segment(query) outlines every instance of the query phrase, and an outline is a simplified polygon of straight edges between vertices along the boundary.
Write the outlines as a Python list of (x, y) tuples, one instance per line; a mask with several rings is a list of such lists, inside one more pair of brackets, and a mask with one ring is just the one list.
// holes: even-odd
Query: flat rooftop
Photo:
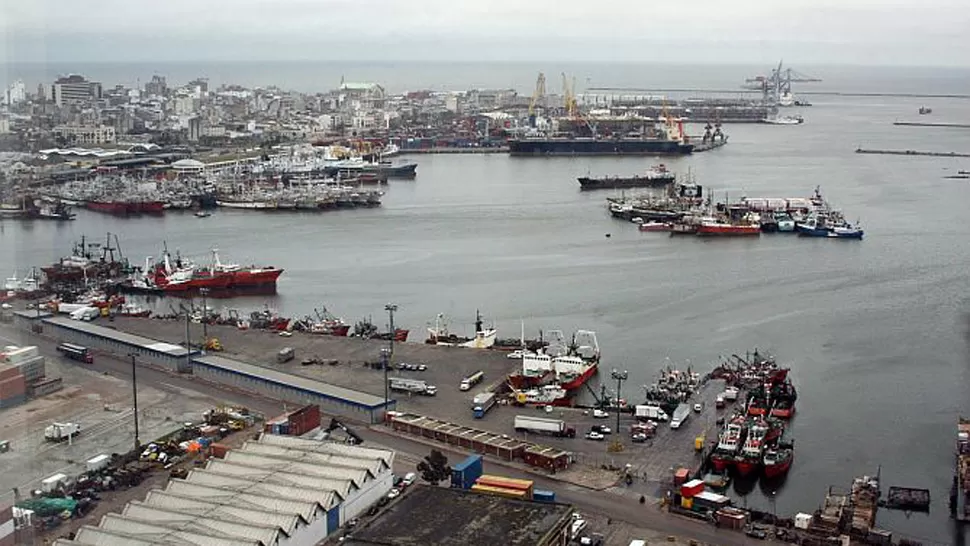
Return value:
[(109, 339), (132, 346), (151, 350), (166, 354), (173, 357), (184, 357), (188, 353), (184, 347), (156, 340), (106, 327), (93, 324), (60, 316), (42, 319), (46, 323)]
[(572, 507), (564, 504), (523, 501), (453, 489), (416, 485), (413, 490), (391, 505), (370, 522), (356, 529), (344, 543), (349, 546), (393, 545), (398, 546), (466, 546), (474, 544), (521, 546), (543, 544), (550, 533), (561, 527), (571, 517)]

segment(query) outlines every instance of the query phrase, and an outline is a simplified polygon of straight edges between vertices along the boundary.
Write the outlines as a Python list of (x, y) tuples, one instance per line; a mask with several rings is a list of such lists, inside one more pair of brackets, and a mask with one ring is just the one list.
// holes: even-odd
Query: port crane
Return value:
[(546, 79), (544, 73), (540, 72), (537, 78), (535, 88), (529, 104), (528, 115), (529, 113), (529, 123), (531, 127), (536, 127), (536, 116), (537, 106), (541, 106), (544, 111), (546, 107)]
[(586, 126), (590, 132), (590, 136), (595, 137), (597, 132), (596, 126), (590, 122), (587, 117), (583, 115), (579, 107), (577, 97), (575, 93), (575, 79), (574, 77), (571, 84), (565, 72), (561, 73), (562, 81), (564, 109), (566, 115), (570, 118), (580, 122)]
[(792, 95), (791, 85), (793, 82), (798, 83), (820, 82), (823, 80), (800, 73), (790, 68), (783, 67), (783, 61), (779, 61), (778, 66), (772, 70), (769, 76), (760, 76), (746, 79), (742, 88), (762, 91), (766, 101), (772, 99), (776, 103), (784, 102), (786, 98), (791, 99)]

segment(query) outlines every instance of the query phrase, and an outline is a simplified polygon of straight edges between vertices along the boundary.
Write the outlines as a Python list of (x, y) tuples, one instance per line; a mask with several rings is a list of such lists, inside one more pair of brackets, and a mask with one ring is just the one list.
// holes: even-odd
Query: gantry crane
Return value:
[(546, 107), (546, 87), (545, 89), (546, 80), (544, 75), (541, 71), (538, 75), (534, 91), (530, 102), (528, 111), (529, 117), (529, 121), (531, 128), (536, 126), (536, 115), (537, 106), (541, 106), (544, 111)]

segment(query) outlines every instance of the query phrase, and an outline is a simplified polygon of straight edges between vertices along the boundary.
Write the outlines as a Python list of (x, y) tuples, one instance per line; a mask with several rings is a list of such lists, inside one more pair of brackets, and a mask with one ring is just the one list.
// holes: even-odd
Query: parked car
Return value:
[(393, 486), (395, 487), (399, 487), (404, 479), (401, 476), (395, 475), (393, 477)]
[(599, 409), (594, 409), (592, 415), (595, 418), (600, 419), (607, 418), (609, 417), (609, 413), (603, 410)]
[(604, 435), (612, 433), (612, 429), (608, 426), (604, 425), (592, 425), (591, 430)]
[(701, 403), (695, 403), (693, 407), (694, 412), (700, 413), (703, 409), (703, 404)]
[(591, 431), (587, 433), (585, 437), (590, 440), (601, 441), (605, 439), (604, 435), (598, 432), (594, 431)]
[(419, 364), (418, 366), (417, 364), (417, 370), (420, 371), (425, 371), (429, 368), (427, 366), (423, 364)]
[(395, 487), (390, 490), (387, 495), (388, 500), (389, 499), (393, 499), (397, 497), (401, 494), (401, 490)]
[(636, 433), (631, 436), (631, 441), (635, 443), (641, 443), (645, 442), (648, 438), (647, 434), (641, 433)]
[(506, 358), (509, 359), (522, 359), (525, 353), (521, 350), (515, 350), (507, 354)]
[(402, 486), (407, 487), (411, 485), (416, 481), (417, 477), (416, 473), (410, 472), (405, 475), (402, 481)]

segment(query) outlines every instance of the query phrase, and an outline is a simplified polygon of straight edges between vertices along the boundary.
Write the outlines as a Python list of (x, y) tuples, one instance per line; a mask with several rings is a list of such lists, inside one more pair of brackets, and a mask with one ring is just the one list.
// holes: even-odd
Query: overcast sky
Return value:
[(9, 61), (280, 60), (520, 60), (774, 63), (781, 57), (802, 63), (970, 66), (970, 0), (401, 0), (52, 0), (0, 0), (0, 58)]

